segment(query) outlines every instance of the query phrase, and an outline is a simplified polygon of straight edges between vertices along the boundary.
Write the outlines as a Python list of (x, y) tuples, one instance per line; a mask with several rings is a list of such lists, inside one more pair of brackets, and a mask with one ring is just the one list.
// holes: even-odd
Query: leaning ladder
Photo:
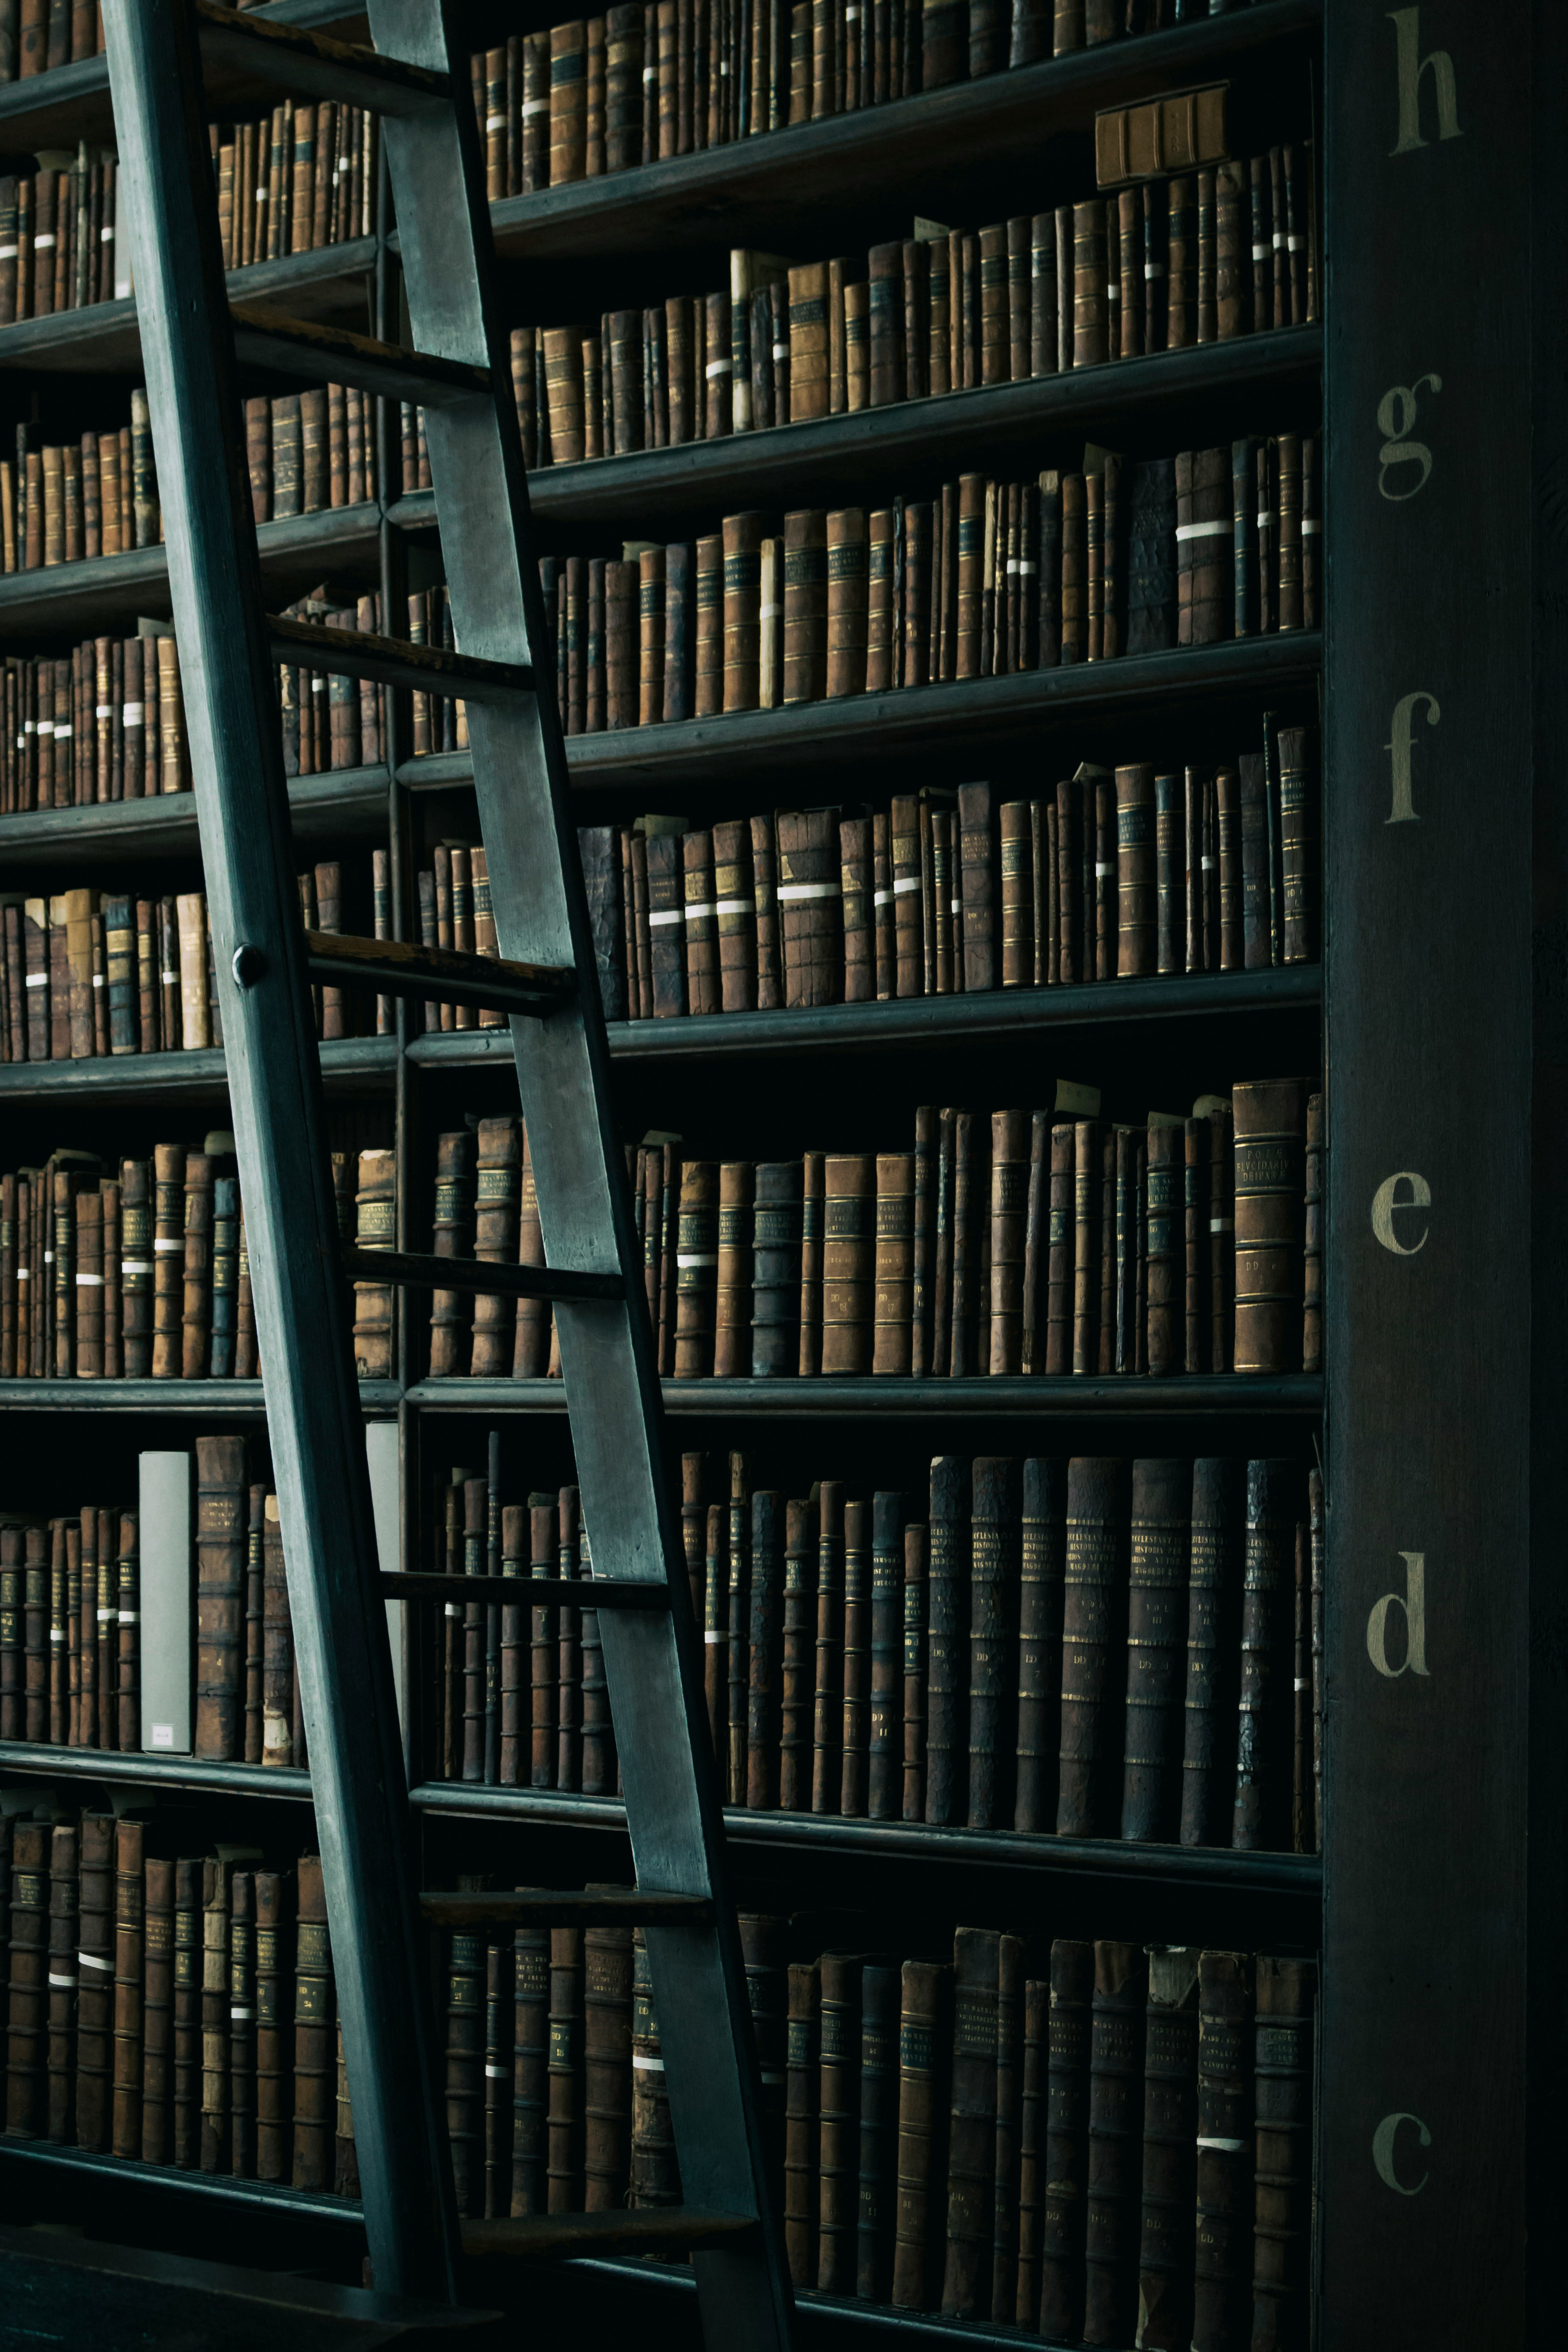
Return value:
[[(490, 292), (488, 214), (466, 65), (434, 0), (368, 0), (375, 49), (351, 46), (200, 0), (104, 0), (107, 45), (184, 696), (258, 1328), (374, 2275), (383, 2289), (454, 2298), (464, 2237), (456, 2211), (426, 2006), (419, 1920), (500, 1927), (606, 1916), (646, 1925), (686, 2208), (668, 2218), (667, 2244), (692, 2250), (708, 2342), (740, 2352), (787, 2352), (791, 2303), (765, 2189), (744, 1977), (731, 1906), (683, 1552), (660, 1475), (660, 1408), (623, 1164), (611, 1115), (606, 1047), (555, 699), (534, 658), (548, 646), (506, 351)], [(406, 1794), (347, 1313), (348, 1273), (550, 1298), (554, 1305), (637, 1887), (618, 1896), (415, 1896)], [(309, 987), (348, 978), (384, 992), (479, 1003), (508, 1011), (551, 1271), (382, 1255), (359, 1267), (338, 1240)], [(273, 667), (278, 661), (465, 699), (500, 958), (487, 960), (300, 930)], [(458, 656), (267, 616), (244, 459), (237, 356), (315, 384), (330, 380), (423, 405)], [(203, 74), (221, 75), (224, 105), (280, 88), (370, 109), (382, 120), (416, 348), (403, 349), (229, 301), (225, 291)], [(582, 2250), (582, 2221), (556, 2217), (481, 2226), (485, 2250)], [(582, 1587), (550, 1590), (552, 1605), (583, 1606)]]

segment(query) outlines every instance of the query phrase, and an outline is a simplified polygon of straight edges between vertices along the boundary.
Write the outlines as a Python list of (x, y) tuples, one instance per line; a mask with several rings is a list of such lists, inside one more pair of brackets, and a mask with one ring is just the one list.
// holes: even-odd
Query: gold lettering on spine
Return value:
[(1396, 157), (1428, 145), (1421, 128), (1421, 85), (1425, 76), (1431, 75), (1436, 109), (1438, 140), (1445, 141), (1463, 135), (1458, 118), (1456, 78), (1451, 56), (1445, 50), (1434, 50), (1424, 58), (1420, 55), (1419, 6), (1412, 5), (1386, 12), (1395, 32), (1398, 119), (1398, 139), (1391, 153)]
[[(1394, 1217), (1405, 1210), (1429, 1208), (1433, 1196), (1424, 1177), (1415, 1171), (1399, 1171), (1381, 1183), (1374, 1194), (1372, 1208), (1372, 1225), (1375, 1238), (1394, 1255), (1410, 1256), (1419, 1253), (1428, 1234), (1425, 1225), (1418, 1238), (1409, 1242), (1401, 1240), (1395, 1231)], [(1409, 1188), (1402, 1195), (1400, 1187)]]
[[(1374, 1605), (1368, 1618), (1366, 1639), (1368, 1654), (1377, 1673), (1393, 1680), (1407, 1672), (1422, 1677), (1428, 1676), (1425, 1646), (1425, 1563), (1423, 1552), (1402, 1551), (1400, 1555), (1405, 1564), (1405, 1593), (1387, 1592)], [(1402, 1613), (1405, 1629), (1405, 1655), (1397, 1665), (1390, 1661), (1387, 1644), (1390, 1612), (1396, 1610)]]
[(1412, 770), (1414, 721), (1417, 707), (1423, 705), (1427, 725), (1435, 727), (1440, 722), (1440, 707), (1436, 698), (1427, 692), (1419, 691), (1402, 697), (1394, 708), (1390, 741), (1384, 746), (1392, 761), (1392, 805), (1386, 824), (1418, 821), (1418, 813), (1414, 810)]
[[(1412, 385), (1393, 385), (1381, 398), (1376, 415), (1378, 429), (1385, 436), (1379, 455), (1379, 494), (1392, 502), (1405, 502), (1423, 489), (1433, 469), (1432, 451), (1426, 443), (1410, 437), (1418, 412), (1420, 392), (1428, 385), (1435, 394), (1442, 391), (1441, 378), (1433, 373), (1417, 378)], [(1391, 469), (1415, 464), (1421, 467), (1419, 478), (1405, 488), (1389, 488), (1385, 477)]]
[(1431, 2147), (1431, 2134), (1420, 2117), (1405, 2110), (1387, 2115), (1381, 2120), (1373, 2136), (1372, 2151), (1373, 2165), (1379, 2178), (1387, 2187), (1402, 2196), (1411, 2197), (1419, 2194), (1427, 2183), (1429, 2174), (1424, 2171), (1419, 2180), (1408, 2185), (1398, 2179), (1394, 2167), (1395, 2144), (1401, 2125), (1415, 2126), (1420, 2147), (1424, 2149)]

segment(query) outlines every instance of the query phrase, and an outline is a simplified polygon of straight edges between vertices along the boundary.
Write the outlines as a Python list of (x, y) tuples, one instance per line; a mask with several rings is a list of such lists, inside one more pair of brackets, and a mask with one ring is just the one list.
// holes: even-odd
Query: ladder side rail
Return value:
[[(194, 782), (274, 1464), (372, 2260), (382, 2289), (453, 2301), (457, 2219), (429, 2036), (411, 1865), (410, 1820), (327, 1152), (323, 1102), (294, 884), (280, 737), (243, 456), (205, 121), (189, 0), (106, 0), (106, 33), (190, 740)], [(230, 961), (242, 943), (264, 960), (252, 985), (240, 986)]]
[[(665, 1486), (658, 1444), (662, 1409), (641, 1291), (642, 1273), (613, 1107), (606, 1039), (596, 986), (541, 1021), (510, 1024), (548, 1255), (553, 1263), (623, 1273), (626, 1296), (614, 1306), (574, 1302), (556, 1310), (579, 1485), (596, 1572), (667, 1578), (672, 1606), (658, 1622), (606, 1613), (600, 1622), (630, 1835), (639, 1884), (716, 1897), (712, 1931), (647, 1930), (684, 2195), (711, 2210), (755, 2212), (763, 2223), (763, 2256), (711, 2252), (695, 2258), (711, 2344), (786, 2347), (793, 2299), (764, 2182), (749, 2002), (725, 1870), (722, 1827), (682, 1544)], [(384, 127), (416, 345), (491, 371), (492, 400), (426, 413), (426, 433), (458, 646), (465, 652), (551, 669), (507, 350), (494, 323), (489, 216), (472, 115), (459, 102), (447, 121), (389, 121)], [(468, 712), (474, 775), (500, 953), (595, 969), (558, 713), (547, 690), (524, 712), (476, 704)], [(373, 37), (389, 53), (448, 72), (463, 62), (439, 11), (424, 0), (369, 0)], [(719, 2021), (729, 2034), (734, 2064), (714, 2064)]]

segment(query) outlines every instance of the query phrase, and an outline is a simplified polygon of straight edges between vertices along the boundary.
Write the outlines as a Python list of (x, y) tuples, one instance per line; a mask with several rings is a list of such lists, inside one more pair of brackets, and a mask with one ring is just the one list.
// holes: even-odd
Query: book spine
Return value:
[(784, 1675), (783, 1639), (785, 1520), (784, 1498), (775, 1491), (758, 1489), (751, 1497), (749, 1668), (744, 1803), (753, 1810), (769, 1810), (780, 1802), (781, 1710)]
[(1254, 2097), (1256, 2135), (1252, 2341), (1257, 2347), (1281, 2347), (1300, 2340), (1308, 2324), (1311, 2175), (1312, 2050), (1316, 1970), (1313, 1961), (1260, 1956), (1257, 1961)]
[(1219, 2352), (1247, 2340), (1247, 2300), (1252, 2273), (1253, 2160), (1253, 1963), (1250, 1954), (1205, 1950), (1200, 1954), (1197, 2061), (1196, 2194), (1192, 2341), (1202, 2352)]
[(1305, 1100), (1300, 1082), (1280, 1081), (1241, 1085), (1232, 1090), (1235, 1118), (1236, 1320), (1235, 1369), (1241, 1372), (1275, 1372), (1300, 1368), (1303, 1282), (1302, 1227), (1305, 1195)]
[(900, 1972), (896, 2224), (890, 2297), (896, 2308), (928, 2310), (940, 2294), (942, 2230), (939, 2225), (946, 2172), (948, 2117), (948, 2071), (952, 2043), (952, 1971), (948, 1964), (906, 1959)]
[(1010, 1618), (1011, 1596), (1018, 1582), (1020, 1512), (1017, 1464), (1008, 1457), (982, 1457), (973, 1462), (971, 1513), (967, 1822), (970, 1828), (1001, 1827), (1014, 1808), (1009, 1764), (1016, 1747), (1016, 1636)]
[(727, 1801), (732, 1807), (745, 1804), (748, 1771), (748, 1703), (749, 1657), (748, 1640), (750, 1582), (748, 1478), (746, 1456), (734, 1451), (730, 1455), (730, 1491), (727, 1550), (728, 1567), (727, 1620), (731, 1634), (727, 1653), (728, 1682), (727, 1708), (729, 1729)]
[(870, 1706), (871, 1643), (872, 1510), (861, 1500), (847, 1500), (844, 1507), (843, 1708), (839, 1793), (837, 1810), (845, 1818), (864, 1818), (867, 1808)]
[(1104, 1786), (1113, 1752), (1109, 1702), (1114, 1662), (1121, 1648), (1126, 1609), (1124, 1463), (1117, 1457), (1080, 1457), (1068, 1466), (1064, 1608), (1060, 1770), (1057, 1826), (1058, 1835), (1094, 1835), (1100, 1828), (1106, 1810)]
[(858, 1958), (826, 1952), (819, 1961), (821, 1991), (820, 2018), (818, 2257), (816, 2284), (824, 2293), (848, 2295), (855, 2292), (858, 2263), (859, 2053), (862, 1965)]
[(969, 1550), (967, 1518), (968, 1466), (960, 1457), (937, 1457), (931, 1464), (929, 1512), (926, 1780), (925, 1821), (938, 1827), (957, 1824), (967, 1810), (966, 1769), (969, 1615), (969, 1587), (961, 1569)]
[(1192, 1499), (1191, 1470), (1186, 1460), (1139, 1459), (1132, 1466), (1126, 1731), (1121, 1835), (1124, 1840), (1168, 1839), (1179, 1811), (1174, 1759), (1177, 1727), (1175, 1716), (1187, 1580), (1188, 1534)]
[(626, 2204), (630, 2177), (630, 2114), (633, 1978), (632, 1930), (600, 1925), (584, 1934), (584, 2209), (590, 2212), (612, 2212)]
[(197, 1640), (195, 1755), (226, 1761), (243, 1754), (241, 1676), (247, 1512), (245, 1498), (245, 1445), (241, 1437), (215, 1437), (197, 1440)]
[(1096, 1943), (1089, 2075), (1089, 2171), (1085, 2239), (1086, 2288), (1084, 2336), (1089, 2342), (1121, 2343), (1133, 2331), (1139, 2244), (1139, 2148), (1149, 1966), (1142, 1948), (1122, 1943)]
[(816, 2284), (819, 2255), (819, 2126), (821, 2071), (821, 1982), (819, 1963), (790, 1963), (787, 1973), (788, 1994), (784, 2221), (784, 2246), (793, 2284), (798, 2291)]
[(254, 1874), (255, 2108), (255, 2168), (258, 2179), (277, 2183), (289, 2178), (290, 2166), (291, 2088), (289, 2063), (290, 2047), (287, 1958), (292, 1879), (279, 1873), (258, 1871)]
[(778, 1805), (787, 1812), (810, 1810), (812, 1723), (815, 1696), (816, 1566), (818, 1538), (816, 1507), (811, 1501), (791, 1500), (785, 1506)]
[(1014, 1828), (1022, 1832), (1040, 1832), (1053, 1820), (1060, 1731), (1065, 1559), (1066, 1475), (1064, 1463), (1031, 1457), (1023, 1465), (1020, 1524), (1018, 1694)]
[(855, 2291), (860, 2301), (884, 2305), (889, 2294), (895, 2240), (900, 2040), (900, 1972), (897, 1966), (868, 1964), (862, 1969), (859, 2065), (858, 2189)]
[(874, 1307), (876, 1163), (872, 1155), (827, 1156), (825, 1164), (823, 1267), (822, 1372), (825, 1377), (862, 1374), (870, 1368)]
[(1282, 1845), (1287, 1798), (1290, 1781), (1289, 1749), (1291, 1713), (1288, 1699), (1289, 1627), (1293, 1596), (1294, 1535), (1298, 1513), (1300, 1476), (1298, 1465), (1285, 1459), (1268, 1458), (1248, 1462), (1241, 1633), (1241, 1672), (1233, 1844), (1247, 1851)]
[(802, 1192), (803, 1166), (800, 1161), (756, 1163), (752, 1237), (752, 1339), (751, 1369), (752, 1377), (775, 1377), (794, 1374), (798, 1363), (800, 1334)]
[(994, 1931), (960, 1927), (954, 1937), (954, 2011), (945, 2263), (942, 2296), (942, 2315), (958, 2319), (990, 2316), (994, 2237), (997, 2100), (997, 2010), (1002, 1938)]

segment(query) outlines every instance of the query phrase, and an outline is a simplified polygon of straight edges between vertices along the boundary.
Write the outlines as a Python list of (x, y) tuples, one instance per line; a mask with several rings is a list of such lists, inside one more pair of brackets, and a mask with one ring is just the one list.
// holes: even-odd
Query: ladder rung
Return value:
[(539, 1014), (572, 998), (577, 988), (577, 976), (573, 969), (536, 966), (447, 950), (307, 929), (305, 933), (308, 966), (312, 982), (332, 984), (363, 984), (384, 993), (474, 1005), (481, 1008)]
[(388, 1282), (406, 1286), (561, 1301), (616, 1301), (625, 1297), (625, 1286), (619, 1275), (525, 1266), (510, 1262), (498, 1264), (424, 1255), (344, 1248), (344, 1272), (356, 1280)]
[(663, 1609), (668, 1605), (668, 1588), (662, 1582), (606, 1577), (575, 1580), (522, 1577), (462, 1576), (434, 1571), (384, 1571), (380, 1581), (384, 1599), (461, 1601), (511, 1606), (518, 1605), (644, 1611)]
[(312, 383), (342, 383), (376, 395), (437, 408), (490, 396), (490, 371), (447, 360), (317, 321), (297, 319), (268, 303), (248, 301), (230, 304), (237, 355), (245, 361), (303, 378)]
[(508, 703), (534, 692), (534, 675), (531, 666), (500, 663), (358, 631), (342, 630), (291, 617), (268, 615), (270, 657), (276, 662), (366, 680), (399, 688), (461, 698), (469, 702)]
[(543, 2215), (462, 2223), (462, 2252), (468, 2258), (554, 2259), (658, 2252), (676, 2252), (735, 2242), (756, 2232), (754, 2218), (680, 2208), (654, 2208), (587, 2214)]
[(452, 103), (451, 83), (447, 76), (382, 55), (371, 48), (270, 20), (260, 20), (214, 0), (196, 0), (195, 12), (204, 65), (224, 72), (317, 100), (331, 100), (389, 115), (414, 115)]
[(538, 1923), (557, 1926), (692, 1926), (707, 1924), (712, 1916), (711, 1900), (705, 1896), (616, 1888), (595, 1893), (531, 1889), (508, 1893), (424, 1893), (419, 1897), (422, 1915), (430, 1924), (447, 1928), (487, 1927), (519, 1928)]

